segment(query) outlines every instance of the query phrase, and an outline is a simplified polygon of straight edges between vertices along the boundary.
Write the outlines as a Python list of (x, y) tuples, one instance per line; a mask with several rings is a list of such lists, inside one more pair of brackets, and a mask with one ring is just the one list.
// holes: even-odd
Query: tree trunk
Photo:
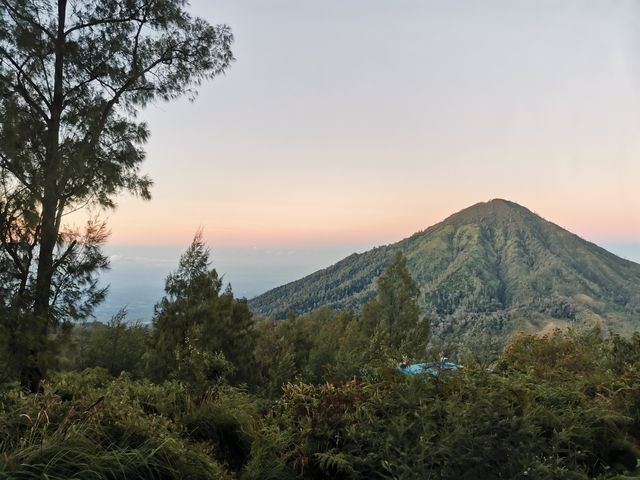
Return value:
[[(51, 287), (53, 273), (53, 256), (58, 234), (55, 223), (57, 201), (50, 190), (52, 186), (46, 185), (45, 190), (45, 197), (43, 202), (41, 234), (36, 282), (33, 307), (33, 315), (24, 319), (29, 321), (30, 325), (28, 336), (27, 356), (21, 368), (21, 385), (24, 390), (33, 393), (42, 393), (42, 381), (46, 369), (41, 357), (45, 348), (51, 322), (49, 307)], [(55, 190), (55, 180), (52, 185)]]
[(58, 180), (60, 168), (59, 136), (64, 97), (63, 84), (65, 40), (66, 0), (58, 0), (58, 19), (54, 75), (53, 100), (51, 104), (46, 155), (43, 166), (44, 182), (42, 196), (42, 215), (35, 289), (33, 307), (33, 317), (31, 321), (33, 340), (29, 342), (27, 357), (21, 369), (21, 384), (24, 389), (33, 393), (42, 392), (42, 380), (46, 371), (41, 357), (45, 348), (51, 322), (50, 313), (50, 302), (52, 278), (54, 273), (54, 252), (58, 237), (57, 211), (59, 203)]

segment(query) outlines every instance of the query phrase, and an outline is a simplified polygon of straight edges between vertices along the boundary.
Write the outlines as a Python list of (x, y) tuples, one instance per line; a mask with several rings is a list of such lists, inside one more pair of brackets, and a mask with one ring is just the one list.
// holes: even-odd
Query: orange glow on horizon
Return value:
[[(188, 245), (197, 229), (202, 228), (205, 238), (210, 244), (220, 246), (274, 246), (295, 245), (299, 246), (332, 245), (369, 245), (374, 246), (394, 243), (438, 223), (461, 209), (442, 206), (432, 207), (430, 213), (423, 210), (416, 214), (393, 217), (387, 216), (375, 219), (370, 216), (363, 216), (352, 219), (346, 216), (330, 221), (330, 211), (310, 218), (297, 215), (276, 215), (266, 218), (254, 215), (244, 220), (219, 218), (217, 222), (197, 221), (175, 214), (171, 222), (152, 214), (155, 209), (149, 212), (144, 221), (138, 221), (112, 214), (109, 223), (112, 233), (109, 243), (123, 245)], [(585, 210), (574, 212), (565, 210), (554, 213), (532, 208), (535, 213), (586, 240), (596, 243), (615, 243), (640, 244), (640, 218), (629, 217), (625, 212), (607, 215), (601, 212), (591, 217), (592, 212)]]
[[(321, 17), (308, 2), (288, 2), (289, 8), (272, 8), (267, 5), (241, 6), (241, 2), (196, 2), (192, 5), (206, 18), (221, 18), (235, 29), (237, 61), (226, 75), (201, 85), (196, 102), (182, 100), (153, 105), (140, 114), (151, 132), (142, 171), (154, 180), (151, 202), (118, 196), (119, 209), (107, 213), (112, 244), (187, 245), (200, 226), (212, 246), (386, 244), (398, 241), (476, 203), (499, 197), (513, 201), (593, 243), (640, 243), (640, 134), (640, 71), (638, 67), (636, 19), (639, 5), (622, 2), (618, 9), (580, 2), (499, 2), (489, 6), (469, 1), (466, 10), (450, 2), (412, 2), (412, 9), (399, 2), (357, 2), (348, 9), (340, 1), (323, 4)], [(262, 27), (275, 24), (302, 25), (291, 42), (291, 32)], [(287, 55), (273, 55), (287, 45)]]

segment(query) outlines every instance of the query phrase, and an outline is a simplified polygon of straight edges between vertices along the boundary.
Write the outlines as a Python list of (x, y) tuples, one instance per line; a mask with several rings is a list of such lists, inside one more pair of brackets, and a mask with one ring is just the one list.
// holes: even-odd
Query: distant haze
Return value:
[[(334, 263), (352, 253), (368, 250), (369, 246), (343, 245), (339, 246), (297, 247), (288, 246), (274, 247), (223, 247), (213, 248), (211, 253), (212, 265), (223, 278), (225, 284), (231, 283), (235, 296), (250, 298), (264, 292), (269, 289), (297, 279)], [(166, 276), (177, 267), (179, 257), (187, 246), (119, 246), (111, 245), (105, 250), (111, 259), (111, 269), (102, 275), (102, 282), (110, 285), (108, 299), (96, 310), (96, 319), (106, 321), (121, 308), (126, 306), (129, 320), (150, 320), (154, 305), (162, 296)]]
[[(217, 248), (212, 250), (213, 267), (224, 277), (225, 283), (230, 282), (236, 296), (251, 298), (275, 287), (303, 277), (319, 269), (327, 267), (352, 253), (366, 251), (375, 245), (364, 246), (345, 245), (339, 246), (253, 248)], [(97, 309), (96, 318), (101, 321), (106, 321), (122, 307), (127, 306), (129, 321), (141, 320), (146, 322), (151, 319), (155, 303), (159, 301), (163, 294), (164, 281), (168, 273), (176, 268), (179, 257), (185, 247), (110, 246), (106, 252), (111, 255), (112, 270), (103, 275), (103, 282), (111, 284), (109, 295), (106, 302)], [(603, 245), (610, 251), (626, 259), (640, 263), (640, 245)]]

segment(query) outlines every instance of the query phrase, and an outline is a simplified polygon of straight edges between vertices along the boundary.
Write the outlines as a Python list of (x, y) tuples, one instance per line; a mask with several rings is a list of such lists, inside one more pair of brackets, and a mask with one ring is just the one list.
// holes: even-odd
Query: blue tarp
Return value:
[(427, 373), (433, 376), (438, 376), (441, 371), (448, 370), (455, 371), (464, 367), (461, 365), (446, 361), (438, 361), (436, 362), (430, 362), (405, 365), (399, 365), (397, 369), (401, 373), (406, 376), (414, 376), (412, 375)]

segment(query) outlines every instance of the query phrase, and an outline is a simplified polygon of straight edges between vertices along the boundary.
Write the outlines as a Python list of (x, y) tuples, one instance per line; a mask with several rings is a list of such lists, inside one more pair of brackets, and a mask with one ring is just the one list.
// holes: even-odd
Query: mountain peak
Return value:
[(480, 207), (484, 206), (509, 207), (525, 208), (515, 202), (505, 199), (499, 198), (495, 198), (484, 202), (480, 202), (469, 207), (468, 208)]
[(495, 217), (516, 214), (522, 216), (538, 216), (530, 210), (514, 202), (507, 200), (497, 198), (499, 199), (493, 199), (486, 202), (479, 202), (452, 215), (446, 221), (452, 218), (459, 217), (466, 217), (470, 219), (476, 219), (486, 217)]

